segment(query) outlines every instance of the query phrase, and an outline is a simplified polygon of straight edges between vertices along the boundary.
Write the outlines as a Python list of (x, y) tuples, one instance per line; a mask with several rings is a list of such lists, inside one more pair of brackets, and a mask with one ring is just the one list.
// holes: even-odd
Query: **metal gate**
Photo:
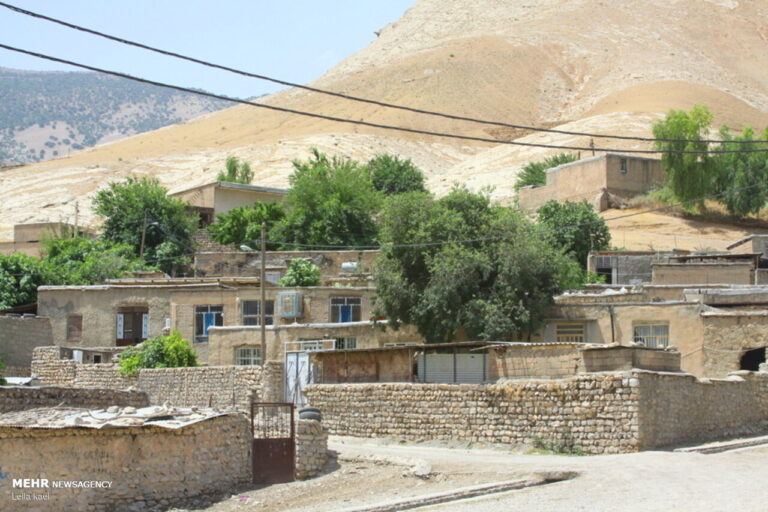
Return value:
[(287, 351), (285, 354), (285, 400), (299, 407), (306, 405), (306, 399), (303, 392), (304, 387), (311, 383), (312, 378), (308, 352), (299, 351)]
[(252, 459), (253, 483), (281, 483), (295, 481), (295, 438), (294, 405), (290, 403), (251, 403), (251, 425), (253, 441), (252, 450)]

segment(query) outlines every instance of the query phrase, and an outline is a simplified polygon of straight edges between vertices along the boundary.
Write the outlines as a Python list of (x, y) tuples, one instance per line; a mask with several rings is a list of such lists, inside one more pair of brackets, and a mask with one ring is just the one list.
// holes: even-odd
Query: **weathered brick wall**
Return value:
[(119, 373), (119, 365), (112, 363), (100, 363), (98, 364), (76, 364), (74, 386), (85, 388), (100, 388), (119, 389), (138, 388), (138, 376), (124, 376)]
[(735, 372), (726, 380), (697, 379), (689, 375), (677, 375), (646, 372), (636, 372), (639, 380), (640, 400), (639, 430), (641, 448), (646, 449), (709, 441), (736, 435), (768, 431), (768, 372)]
[[(0, 440), (4, 453), (13, 453), (13, 457), (3, 459), (3, 471), (20, 478), (45, 478), (51, 481), (94, 480), (111, 482), (110, 488), (49, 488), (47, 501), (11, 501), (11, 494), (20, 492), (8, 485), (0, 489), (0, 508), (11, 510), (11, 503), (22, 504), (24, 512), (46, 512), (51, 510), (132, 511), (158, 507), (165, 509), (179, 501), (206, 493), (227, 491), (251, 480), (249, 423), (244, 415), (228, 415), (213, 418), (178, 429), (168, 429), (152, 426), (97, 429), (79, 428), (46, 429), (42, 428), (0, 428)], [(27, 493), (43, 494), (43, 489), (24, 489)]]
[(50, 387), (35, 388), (23, 387), (0, 386), (0, 413), (46, 407), (64, 406), (90, 408), (105, 408), (113, 405), (139, 407), (145, 407), (149, 405), (148, 394), (137, 391), (121, 391), (105, 389), (85, 389)]
[(305, 479), (316, 475), (322, 470), (327, 460), (327, 446), (328, 432), (318, 420), (312, 420), (298, 419), (296, 426), (296, 479)]
[(323, 422), (331, 434), (370, 437), (394, 436), (416, 441), (431, 440), (454, 440), (515, 445), (529, 445), (539, 439), (556, 446), (577, 447), (588, 453), (616, 453), (638, 451), (638, 381), (630, 372), (622, 373), (581, 375), (569, 379), (533, 381), (509, 381), (491, 386), (460, 384), (345, 384), (311, 385), (305, 390), (310, 404), (323, 410)]
[(0, 361), (10, 367), (29, 368), (32, 360), (32, 352), (35, 347), (53, 345), (53, 340), (50, 320), (46, 318), (27, 318), (0, 316)]

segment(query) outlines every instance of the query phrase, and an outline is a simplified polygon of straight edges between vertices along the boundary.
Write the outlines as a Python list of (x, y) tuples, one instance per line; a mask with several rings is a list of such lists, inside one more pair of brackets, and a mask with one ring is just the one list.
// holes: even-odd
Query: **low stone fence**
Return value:
[(144, 407), (150, 404), (146, 393), (138, 391), (123, 391), (107, 389), (82, 389), (51, 387), (33, 388), (28, 387), (0, 386), (0, 413), (27, 410), (36, 408), (62, 406), (90, 408), (105, 408), (116, 405), (121, 406)]
[(167, 402), (175, 406), (188, 406), (230, 408), (247, 411), (252, 399), (270, 402), (283, 401), (283, 362), (269, 361), (263, 366), (210, 366), (179, 368), (143, 369), (135, 376), (124, 376), (119, 373), (119, 365), (112, 363), (89, 364), (61, 358), (61, 349), (57, 347), (42, 347), (35, 349), (31, 372), (39, 377), (43, 385), (49, 385), (84, 388), (123, 389), (135, 388), (144, 391), (149, 395), (150, 403), (160, 405)]
[(30, 367), (22, 367), (8, 366), (6, 365), (0, 372), (0, 376), (5, 377), (29, 377), (31, 374)]
[(563, 450), (580, 450), (586, 453), (623, 453), (714, 440), (732, 435), (768, 431), (768, 374), (759, 372), (738, 372), (725, 380), (697, 379), (691, 375), (634, 370), (625, 372), (586, 374), (558, 380), (507, 381), (493, 385), (384, 383), (364, 384), (314, 384), (305, 389), (309, 403), (323, 411), (324, 421), (331, 434), (364, 437), (395, 437), (414, 441), (451, 440), (524, 446), (540, 441)]
[(328, 433), (319, 421), (298, 419), (296, 429), (296, 479), (303, 479), (309, 478), (319, 473), (325, 465), (327, 460), (327, 445)]
[[(7, 484), (0, 488), (0, 503), (5, 502), (4, 510), (23, 510), (27, 512), (46, 512), (51, 510), (132, 511), (156, 507), (167, 508), (180, 501), (203, 494), (227, 492), (240, 484), (249, 482), (251, 477), (250, 434), (248, 420), (241, 413), (212, 418), (176, 429), (147, 426), (102, 428), (34, 428), (0, 427), (0, 439), (4, 454), (14, 454), (2, 459), (3, 469), (8, 475)], [(45, 486), (26, 488), (13, 487), (10, 483), (16, 479), (46, 479)], [(85, 482), (89, 486), (59, 487), (56, 482)]]

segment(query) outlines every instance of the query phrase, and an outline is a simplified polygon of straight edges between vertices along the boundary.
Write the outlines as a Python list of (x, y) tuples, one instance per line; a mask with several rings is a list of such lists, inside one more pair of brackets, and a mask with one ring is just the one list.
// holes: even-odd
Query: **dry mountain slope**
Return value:
[[(643, 2), (587, 0), (530, 0), (526, 2), (499, 2), (495, 0), (420, 0), (398, 21), (386, 27), (367, 48), (337, 65), (313, 84), (346, 93), (425, 108), (509, 122), (553, 126), (563, 125), (597, 132), (648, 135), (651, 122), (669, 108), (705, 103), (717, 114), (717, 123), (768, 125), (768, 28), (761, 23), (768, 18), (767, 0), (751, 1), (719, 0), (648, 0)], [(440, 193), (456, 180), (476, 186), (493, 183), (498, 199), (511, 199), (513, 176), (521, 164), (554, 151), (474, 143), (366, 128), (238, 106), (198, 119), (89, 150), (64, 158), (0, 173), (0, 212), (7, 223), (71, 216), (73, 200), (80, 199), (81, 212), (88, 207), (88, 197), (108, 182), (131, 173), (155, 175), (172, 189), (211, 180), (230, 154), (248, 159), (256, 171), (256, 183), (286, 185), (292, 158), (304, 157), (311, 145), (361, 159), (381, 150), (412, 157), (427, 172), (431, 186)], [(347, 118), (488, 137), (525, 137), (521, 140), (587, 145), (588, 138), (535, 134), (416, 115), (296, 90), (288, 90), (264, 99), (271, 104)], [(635, 147), (626, 143), (612, 142), (615, 147)]]

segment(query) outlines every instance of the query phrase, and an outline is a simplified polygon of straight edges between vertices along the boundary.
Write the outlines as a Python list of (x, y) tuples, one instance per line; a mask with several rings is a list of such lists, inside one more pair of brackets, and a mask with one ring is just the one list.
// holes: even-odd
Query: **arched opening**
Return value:
[(745, 351), (740, 360), (740, 369), (742, 370), (759, 371), (759, 365), (766, 362), (766, 347), (754, 349)]

